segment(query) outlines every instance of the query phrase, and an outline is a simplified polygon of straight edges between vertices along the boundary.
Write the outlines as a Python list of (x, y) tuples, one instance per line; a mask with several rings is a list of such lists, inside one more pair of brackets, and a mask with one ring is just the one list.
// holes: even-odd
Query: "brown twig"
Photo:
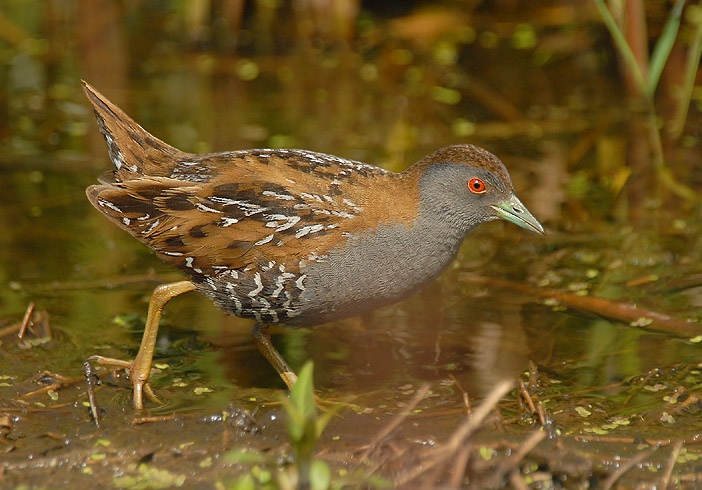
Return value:
[(538, 402), (537, 407), (537, 413), (539, 421), (542, 427), (546, 427), (548, 423), (549, 419), (549, 417), (547, 417), (546, 412), (541, 402)]
[(702, 326), (686, 320), (650, 310), (643, 309), (631, 304), (616, 302), (590, 296), (581, 296), (560, 291), (539, 288), (502, 279), (468, 274), (464, 274), (464, 278), (468, 281), (496, 286), (520, 291), (533, 296), (554, 299), (566, 306), (596, 314), (629, 324), (645, 319), (651, 322), (647, 325), (641, 325), (639, 328), (666, 333), (683, 337), (692, 337), (702, 334)]
[(383, 428), (376, 436), (373, 441), (369, 443), (364, 452), (360, 456), (360, 460), (365, 460), (369, 455), (377, 446), (380, 442), (388, 436), (406, 419), (419, 403), (426, 395), (429, 389), (429, 384), (423, 384), (417, 391), (412, 399), (404, 409), (403, 411), (394, 417), (392, 421)]
[(515, 470), (510, 473), (509, 477), (510, 483), (516, 490), (529, 490), (529, 486), (528, 486), (520, 472)]
[(173, 420), (182, 415), (174, 414), (159, 416), (142, 417), (134, 418), (131, 423), (134, 425), (138, 425), (148, 423), (167, 421)]
[(15, 323), (7, 327), (0, 329), (0, 338), (1, 338), (14, 333), (18, 331), (21, 327), (21, 323)]
[(85, 360), (83, 364), (85, 378), (87, 386), (87, 394), (91, 413), (96, 427), (100, 427), (99, 414), (99, 408), (95, 396), (95, 385), (99, 383), (99, 379), (96, 373), (94, 372), (92, 364), (89, 360)]
[(622, 406), (626, 406), (637, 393), (639, 393), (650, 379), (652, 377), (655, 375), (660, 374), (660, 370), (658, 368), (654, 368), (646, 374), (646, 375), (638, 386), (632, 390), (622, 402)]
[(622, 462), (621, 466), (608, 477), (602, 484), (602, 490), (610, 490), (617, 481), (620, 478), (633, 467), (653, 454), (658, 448), (658, 446), (654, 446), (623, 462)]
[(19, 329), (18, 334), (18, 338), (21, 339), (23, 338), (28, 325), (30, 319), (35, 307), (34, 303), (30, 302), (27, 308)]
[(542, 430), (536, 430), (530, 434), (525, 441), (521, 443), (515, 452), (499, 464), (495, 471), (493, 479), (496, 482), (502, 481), (505, 475), (513, 471), (518, 471), (517, 466), (526, 455), (547, 436), (546, 432)]
[(412, 480), (429, 471), (438, 465), (444, 463), (460, 450), (466, 447), (467, 441), (472, 435), (483, 423), (486, 418), (504, 395), (512, 388), (512, 383), (506, 380), (497, 384), (482, 403), (474, 410), (472, 418), (466, 421), (459, 426), (445, 445), (436, 449), (429, 449), (427, 455), (428, 457), (423, 464), (419, 464), (396, 482), (397, 485), (402, 485)]
[[(55, 404), (40, 408), (36, 407), (29, 406), (15, 407), (3, 407), (2, 410), (3, 413), (47, 413), (54, 412), (61, 409), (75, 406), (75, 401), (68, 402), (59, 404)], [(22, 400), (14, 400), (18, 402), (22, 402)]]
[(453, 471), (451, 479), (451, 488), (460, 488), (462, 481), (464, 477), (469, 459), (471, 448), (470, 446), (467, 446), (458, 453), (453, 466)]
[(495, 416), (495, 429), (498, 433), (503, 434), (506, 432), (504, 427), (505, 423), (504, 417), (503, 417), (501, 413), (497, 407), (495, 407), (493, 411)]
[(530, 415), (533, 415), (536, 411), (535, 405), (522, 379), (520, 379), (518, 383), (518, 391), (526, 403), (529, 409)]
[(38, 395), (46, 393), (52, 390), (56, 390), (74, 385), (82, 381), (83, 379), (82, 377), (74, 378), (66, 378), (62, 376), (55, 374), (50, 375), (53, 377), (59, 378), (59, 380), (39, 389), (20, 395), (19, 399), (24, 399), (32, 397)]
[(683, 440), (675, 442), (672, 448), (670, 457), (663, 473), (661, 480), (660, 489), (662, 490), (666, 490), (668, 487), (672, 473), (674, 467), (678, 456), (681, 450), (683, 445)]
[(472, 413), (469, 396), (467, 392), (453, 374), (449, 374), (449, 378), (453, 381), (455, 386), (462, 395), (463, 400), (466, 411), (467, 418), (470, 418), (472, 415)]
[(529, 386), (530, 390), (536, 391), (539, 383), (538, 368), (533, 361), (529, 360), (528, 364), (529, 368)]

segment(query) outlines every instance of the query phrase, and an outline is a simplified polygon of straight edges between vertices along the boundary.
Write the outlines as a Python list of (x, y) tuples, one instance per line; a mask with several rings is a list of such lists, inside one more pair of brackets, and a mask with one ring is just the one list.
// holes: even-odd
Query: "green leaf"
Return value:
[(331, 472), (328, 466), (324, 461), (316, 460), (312, 462), (310, 469), (310, 486), (312, 490), (326, 490), (329, 488), (331, 481)]
[(290, 393), (290, 399), (295, 410), (302, 415), (302, 419), (314, 419), (316, 414), (316, 409), (314, 397), (313, 374), (313, 361), (308, 361), (302, 368), (298, 376), (298, 378)]
[(233, 490), (256, 490), (256, 482), (251, 474), (246, 474), (234, 483), (234, 485), (230, 487)]
[(626, 39), (603, 0), (593, 0), (605, 25), (609, 31), (614, 41), (615, 45), (624, 59), (628, 69), (632, 74), (635, 81), (642, 93), (648, 93), (646, 84), (644, 80), (643, 75), (636, 59)]
[(686, 0), (678, 0), (670, 13), (652, 54), (649, 70), (647, 93), (651, 98), (656, 90), (663, 69), (666, 63), (673, 46), (678, 33), (684, 4)]

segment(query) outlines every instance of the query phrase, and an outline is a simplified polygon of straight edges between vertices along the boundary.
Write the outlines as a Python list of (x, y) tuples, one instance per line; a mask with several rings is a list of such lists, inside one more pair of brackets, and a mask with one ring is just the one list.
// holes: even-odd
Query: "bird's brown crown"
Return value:
[(512, 185), (510, 177), (503, 163), (495, 156), (495, 155), (477, 146), (466, 144), (453, 145), (442, 148), (427, 156), (408, 169), (407, 173), (414, 172), (421, 174), (427, 167), (437, 163), (450, 163), (467, 165), (476, 168), (484, 169), (501, 179), (507, 188), (511, 189)]

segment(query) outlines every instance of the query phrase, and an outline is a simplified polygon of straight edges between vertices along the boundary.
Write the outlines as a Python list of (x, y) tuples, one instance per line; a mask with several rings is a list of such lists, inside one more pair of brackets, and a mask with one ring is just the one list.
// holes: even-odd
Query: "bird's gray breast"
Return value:
[(306, 268), (305, 290), (300, 297), (300, 308), (305, 312), (301, 324), (321, 323), (345, 317), (358, 315), (370, 310), (397, 302), (417, 292), (441, 273), (455, 257), (461, 244), (464, 234), (441, 223), (419, 219), (411, 226), (397, 224), (381, 225), (373, 231), (348, 238), (347, 242), (333, 249), (323, 261), (313, 263)]

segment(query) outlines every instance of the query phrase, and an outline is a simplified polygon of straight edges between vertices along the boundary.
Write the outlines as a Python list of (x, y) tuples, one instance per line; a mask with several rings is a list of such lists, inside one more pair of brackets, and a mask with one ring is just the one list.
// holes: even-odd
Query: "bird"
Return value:
[(98, 364), (127, 369), (132, 384), (134, 409), (143, 409), (144, 396), (159, 401), (148, 383), (162, 309), (170, 299), (187, 292), (199, 291), (227, 313), (253, 320), (252, 334), (256, 345), (291, 390), (297, 377), (270, 341), (271, 326), (309, 327), (357, 315), (407, 299), (439, 276), (456, 257), (464, 238), (481, 223), (502, 219), (542, 235), (545, 229), (516, 196), (507, 169), (497, 157), (482, 148), (464, 143), (441, 148), (398, 173), (372, 165), (314, 151), (282, 148), (254, 149), (197, 154), (180, 151), (153, 136), (85, 81), (82, 87), (92, 106), (114, 168), (85, 190), (89, 201), (101, 214), (154, 251), (156, 256), (180, 269), (189, 279), (156, 287), (151, 297), (142, 342), (134, 361), (92, 355)]

